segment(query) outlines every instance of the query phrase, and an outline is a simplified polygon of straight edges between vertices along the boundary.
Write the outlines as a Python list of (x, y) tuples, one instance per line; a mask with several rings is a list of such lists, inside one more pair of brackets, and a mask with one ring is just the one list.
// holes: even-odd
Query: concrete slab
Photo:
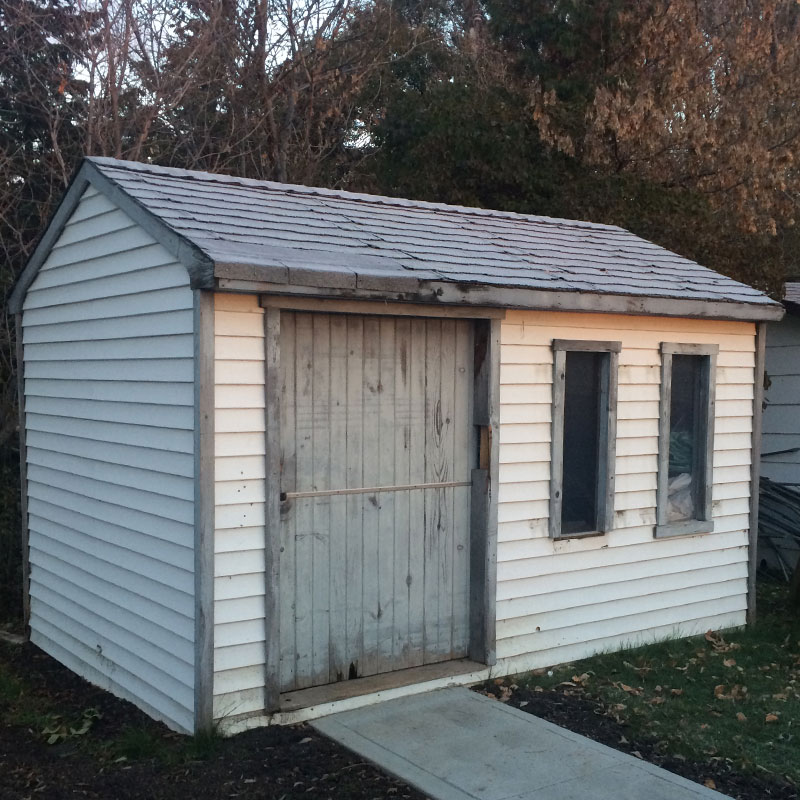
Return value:
[(633, 800), (721, 800), (724, 796), (707, 788), (465, 688), (447, 688), (424, 694), (390, 700), (376, 705), (326, 716), (311, 723), (316, 729), (437, 800)]

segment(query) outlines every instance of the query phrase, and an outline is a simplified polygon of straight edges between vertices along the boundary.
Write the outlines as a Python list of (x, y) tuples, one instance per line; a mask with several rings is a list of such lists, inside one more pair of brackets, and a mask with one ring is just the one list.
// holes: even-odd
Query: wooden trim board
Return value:
[(482, 463), (472, 470), (470, 533), (470, 627), (469, 655), (474, 661), (489, 665), (496, 664), (496, 612), (498, 491), (499, 487), (499, 451), (500, 319), (475, 323), (473, 341), (475, 350), (473, 421), (480, 434)]
[(215, 467), (214, 460), (214, 296), (212, 292), (194, 290), (194, 468), (195, 476), (194, 503), (195, 635), (194, 732), (211, 730), (213, 723), (214, 598)]
[(18, 435), (20, 467), (20, 508), (22, 575), (22, 596), (23, 622), (26, 638), (30, 633), (30, 569), (29, 546), (27, 469), (26, 426), (24, 377), (25, 372), (22, 319), (23, 313), (15, 313), (16, 378), (17, 382), (19, 426)]
[(758, 562), (758, 529), (760, 490), (760, 463), (761, 457), (765, 361), (765, 353), (767, 333), (766, 323), (761, 322), (756, 327), (755, 350), (755, 377), (753, 410), (751, 468), (751, 499), (748, 541), (748, 580), (747, 603), (747, 623), (753, 625), (756, 621), (757, 616), (756, 595), (756, 574)]
[(505, 317), (505, 309), (482, 307), (457, 307), (391, 302), (378, 302), (363, 300), (322, 299), (311, 297), (265, 295), (260, 298), (260, 305), (265, 308), (274, 308), (299, 311), (372, 315), (383, 315), (470, 319), (474, 318), (501, 319)]
[(276, 308), (267, 308), (264, 315), (265, 347), (265, 490), (266, 494), (265, 511), (265, 680), (264, 704), (266, 713), (279, 710), (280, 672), (280, 520), (281, 437), (281, 395), (280, 310)]
[(459, 659), (431, 664), (345, 681), (280, 694), (279, 711), (289, 712), (372, 693), (478, 671), (485, 669), (485, 665), (468, 659)]

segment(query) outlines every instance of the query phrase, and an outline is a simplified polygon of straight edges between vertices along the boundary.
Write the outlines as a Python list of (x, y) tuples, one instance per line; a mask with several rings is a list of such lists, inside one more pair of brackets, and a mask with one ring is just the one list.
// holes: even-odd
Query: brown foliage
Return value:
[(647, 5), (627, 0), (621, 3), (615, 22), (615, 36), (606, 57), (606, 72), (600, 79), (582, 125), (576, 130), (567, 125), (562, 101), (544, 80), (536, 86), (536, 118), (543, 138), (566, 152), (577, 153), (590, 162), (651, 179), (667, 187), (689, 188), (708, 196), (717, 207), (733, 208), (745, 230), (775, 232), (779, 225), (794, 225), (800, 180), (796, 164), (800, 150), (800, 48), (796, 47), (800, 21), (800, 7), (795, 0), (652, 0)]

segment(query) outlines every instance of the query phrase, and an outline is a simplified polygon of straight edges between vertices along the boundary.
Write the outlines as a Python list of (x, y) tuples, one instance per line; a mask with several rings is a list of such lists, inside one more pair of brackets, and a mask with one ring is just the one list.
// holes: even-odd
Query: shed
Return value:
[(19, 327), (26, 590), (31, 641), (81, 675), (131, 701), (177, 730), (191, 732), (221, 721), (229, 731), (268, 721), (290, 721), (396, 694), (532, 669), (647, 640), (742, 625), (753, 608), (750, 534), (757, 510), (750, 497), (757, 477), (764, 325), (784, 312), (763, 294), (612, 226), (323, 190), (95, 158), (84, 160), (10, 299)]

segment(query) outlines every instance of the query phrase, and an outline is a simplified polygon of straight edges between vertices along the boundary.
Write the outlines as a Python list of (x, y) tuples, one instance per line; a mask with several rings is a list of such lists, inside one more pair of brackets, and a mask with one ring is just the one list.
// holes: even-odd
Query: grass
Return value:
[(631, 739), (645, 738), (656, 742), (660, 751), (695, 761), (725, 759), (737, 771), (784, 778), (797, 785), (800, 779), (800, 622), (793, 611), (788, 608), (786, 586), (767, 585), (760, 588), (759, 622), (752, 628), (686, 639), (677, 639), (601, 656), (529, 675), (517, 682), (530, 688), (552, 689), (558, 687), (597, 702), (603, 713), (630, 727)]
[(89, 755), (104, 761), (138, 761), (155, 760), (169, 766), (207, 760), (218, 752), (223, 740), (216, 730), (191, 736), (181, 736), (168, 731), (156, 722), (146, 719), (137, 724), (125, 726), (109, 738), (94, 735), (96, 724), (103, 715), (93, 707), (80, 708), (58, 702), (57, 695), (51, 695), (44, 691), (35, 691), (3, 655), (15, 646), (0, 642), (0, 725), (23, 728), (30, 731), (44, 743), (57, 744), (68, 741)]

